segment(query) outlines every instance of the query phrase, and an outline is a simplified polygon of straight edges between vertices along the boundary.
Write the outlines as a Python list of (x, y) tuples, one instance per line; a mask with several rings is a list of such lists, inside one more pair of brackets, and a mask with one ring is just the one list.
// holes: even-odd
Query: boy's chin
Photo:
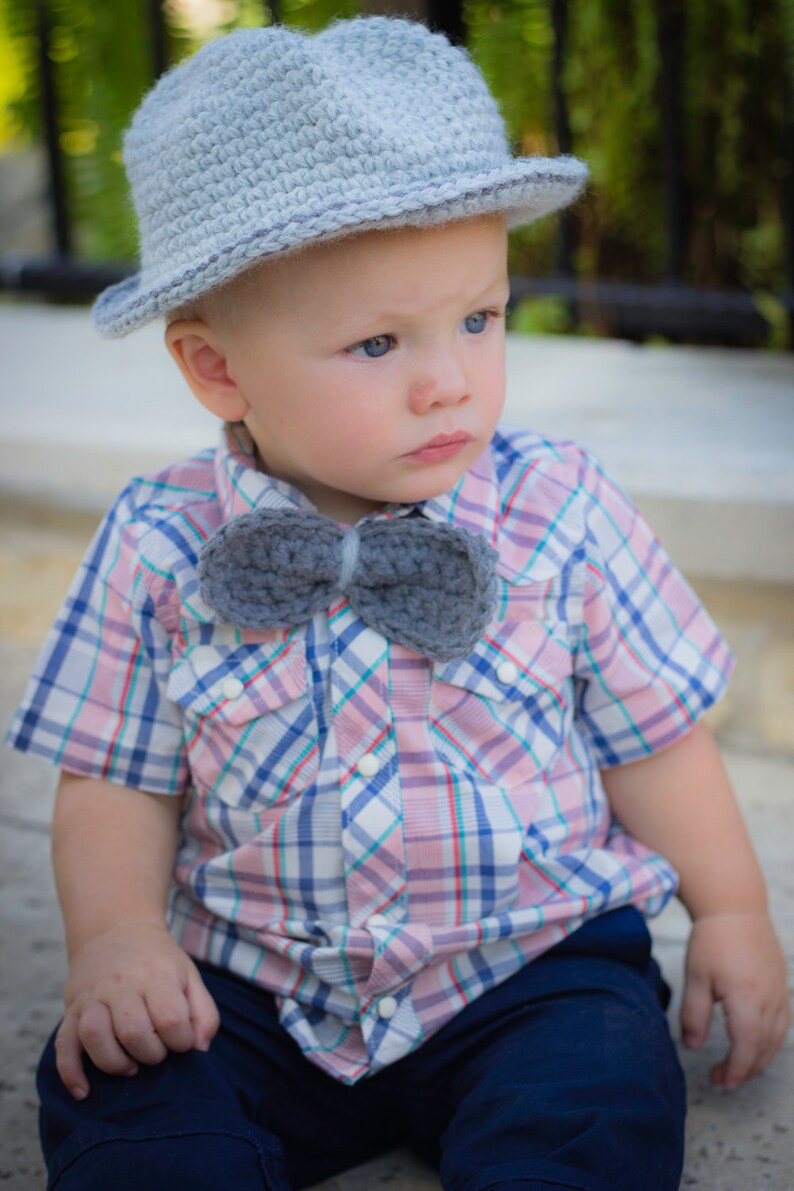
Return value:
[(452, 490), (474, 461), (469, 458), (465, 463), (456, 461), (457, 466), (440, 466), (436, 468), (428, 469), (426, 474), (416, 477), (416, 483), (407, 486), (407, 494), (399, 498), (395, 499), (394, 503), (418, 503), (438, 497)]
[(428, 467), (407, 479), (404, 475), (400, 482), (373, 490), (363, 488), (359, 491), (326, 493), (319, 497), (314, 497), (319, 511), (338, 520), (351, 520), (390, 505), (415, 505), (439, 497), (453, 489), (472, 462), (471, 458), (465, 461), (461, 459), (435, 467)]

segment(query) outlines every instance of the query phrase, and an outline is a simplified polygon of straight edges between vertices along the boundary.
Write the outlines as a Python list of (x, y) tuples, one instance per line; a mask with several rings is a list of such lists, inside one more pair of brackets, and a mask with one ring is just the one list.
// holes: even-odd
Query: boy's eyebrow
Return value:
[[(503, 274), (491, 281), (470, 298), (468, 304), (473, 307), (498, 291), (500, 297), (505, 292), (509, 298), (510, 288), (508, 275)], [(366, 313), (366, 321), (376, 323), (387, 322), (397, 317), (404, 317), (405, 312), (399, 312), (384, 305), (369, 308)], [(334, 323), (338, 326), (347, 321), (343, 314), (337, 317), (331, 316)]]
[(509, 295), (510, 289), (510, 283), (508, 273), (499, 273), (501, 274), (479, 292), (478, 298), (486, 295), (497, 289), (501, 291), (506, 289)]
[(468, 304), (473, 308), (488, 301), (497, 304), (509, 300), (510, 289), (509, 284), (505, 281), (498, 281), (484, 288), (471, 298)]

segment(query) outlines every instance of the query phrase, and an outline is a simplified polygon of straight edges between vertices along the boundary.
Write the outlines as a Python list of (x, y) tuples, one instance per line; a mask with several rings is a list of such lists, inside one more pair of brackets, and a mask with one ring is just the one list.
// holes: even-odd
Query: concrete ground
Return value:
[[(646, 509), (654, 500), (666, 528), (663, 537), (701, 589), (708, 588), (720, 623), (725, 623), (750, 676), (714, 724), (768, 879), (773, 911), (790, 962), (794, 961), (794, 883), (790, 823), (794, 783), (792, 638), (794, 634), (791, 453), (793, 360), (727, 352), (650, 353), (620, 344), (511, 343), (511, 419), (528, 421), (530, 401), (542, 426), (591, 442)], [(137, 359), (138, 372), (104, 363), (93, 370), (85, 363), (90, 341), (76, 312), (20, 311), (0, 308), (0, 346), (6, 367), (0, 405), (0, 722), (4, 728), (101, 507), (132, 471), (208, 442), (206, 421), (183, 423), (174, 411), (181, 394), (167, 395), (154, 356)], [(34, 1071), (38, 1051), (58, 1017), (65, 967), (58, 911), (50, 872), (48, 834), (54, 776), (48, 765), (3, 750), (0, 779), (0, 1185), (12, 1191), (36, 1191), (45, 1184), (36, 1138)], [(766, 1073), (732, 1094), (714, 1091), (707, 1070), (725, 1051), (725, 1035), (718, 1018), (703, 1053), (682, 1053), (691, 1101), (684, 1186), (713, 1191), (793, 1191), (794, 1182), (794, 1047), (791, 1040)], [(321, 1191), (365, 1191), (381, 1185), (395, 1191), (430, 1191), (441, 1186), (434, 1174), (404, 1151), (325, 1183)], [(652, 925), (659, 958), (675, 991), (670, 1021), (676, 1035), (686, 928), (686, 914), (674, 903)], [(757, 525), (751, 542), (721, 533), (734, 508)], [(654, 1191), (639, 1171), (637, 1191)], [(135, 412), (141, 403), (150, 410), (148, 421)], [(13, 370), (24, 355), (33, 368)], [(755, 719), (749, 715), (754, 700), (762, 706)], [(577, 395), (598, 391), (591, 404)]]

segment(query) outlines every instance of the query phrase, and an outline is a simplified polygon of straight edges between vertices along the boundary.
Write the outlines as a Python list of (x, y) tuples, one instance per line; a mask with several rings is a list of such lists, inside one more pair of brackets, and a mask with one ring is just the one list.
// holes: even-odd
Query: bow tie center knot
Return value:
[(346, 593), (354, 577), (358, 561), (360, 549), (360, 536), (357, 528), (353, 527), (345, 532), (341, 545), (341, 556), (339, 580), (339, 588), (342, 592)]

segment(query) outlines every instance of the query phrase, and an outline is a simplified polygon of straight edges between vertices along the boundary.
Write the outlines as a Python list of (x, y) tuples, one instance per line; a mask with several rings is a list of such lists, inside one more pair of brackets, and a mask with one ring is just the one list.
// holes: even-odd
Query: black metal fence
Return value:
[[(577, 213), (565, 212), (558, 217), (556, 275), (540, 278), (512, 277), (512, 303), (526, 297), (555, 295), (567, 302), (571, 326), (583, 318), (612, 335), (640, 340), (652, 335), (678, 341), (755, 345), (766, 341), (771, 327), (748, 292), (695, 289), (683, 283), (689, 216), (684, 165), (681, 99), (681, 66), (686, 0), (658, 0), (658, 31), (661, 68), (660, 113), (663, 136), (662, 180), (665, 216), (665, 278), (658, 284), (629, 284), (613, 281), (583, 281), (576, 278)], [(46, 2), (39, 4), (37, 38), (42, 117), (48, 164), (48, 203), (55, 253), (48, 257), (0, 256), (0, 290), (31, 293), (69, 299), (87, 299), (136, 270), (129, 262), (87, 263), (73, 259), (71, 225), (64, 175), (55, 69), (50, 53), (50, 24)], [(555, 134), (560, 153), (573, 151), (564, 84), (570, 0), (548, 0), (554, 37), (551, 70), (552, 108)], [(786, 274), (789, 287), (773, 299), (788, 321), (790, 346), (794, 344), (794, 118), (788, 93), (783, 172), (780, 181), (786, 233)], [(367, 8), (419, 16), (461, 44), (467, 40), (461, 0), (406, 0), (401, 4), (373, 3)], [(153, 80), (167, 67), (167, 38), (161, 0), (147, 0)], [(279, 20), (278, 0), (263, 1), (263, 17)]]

